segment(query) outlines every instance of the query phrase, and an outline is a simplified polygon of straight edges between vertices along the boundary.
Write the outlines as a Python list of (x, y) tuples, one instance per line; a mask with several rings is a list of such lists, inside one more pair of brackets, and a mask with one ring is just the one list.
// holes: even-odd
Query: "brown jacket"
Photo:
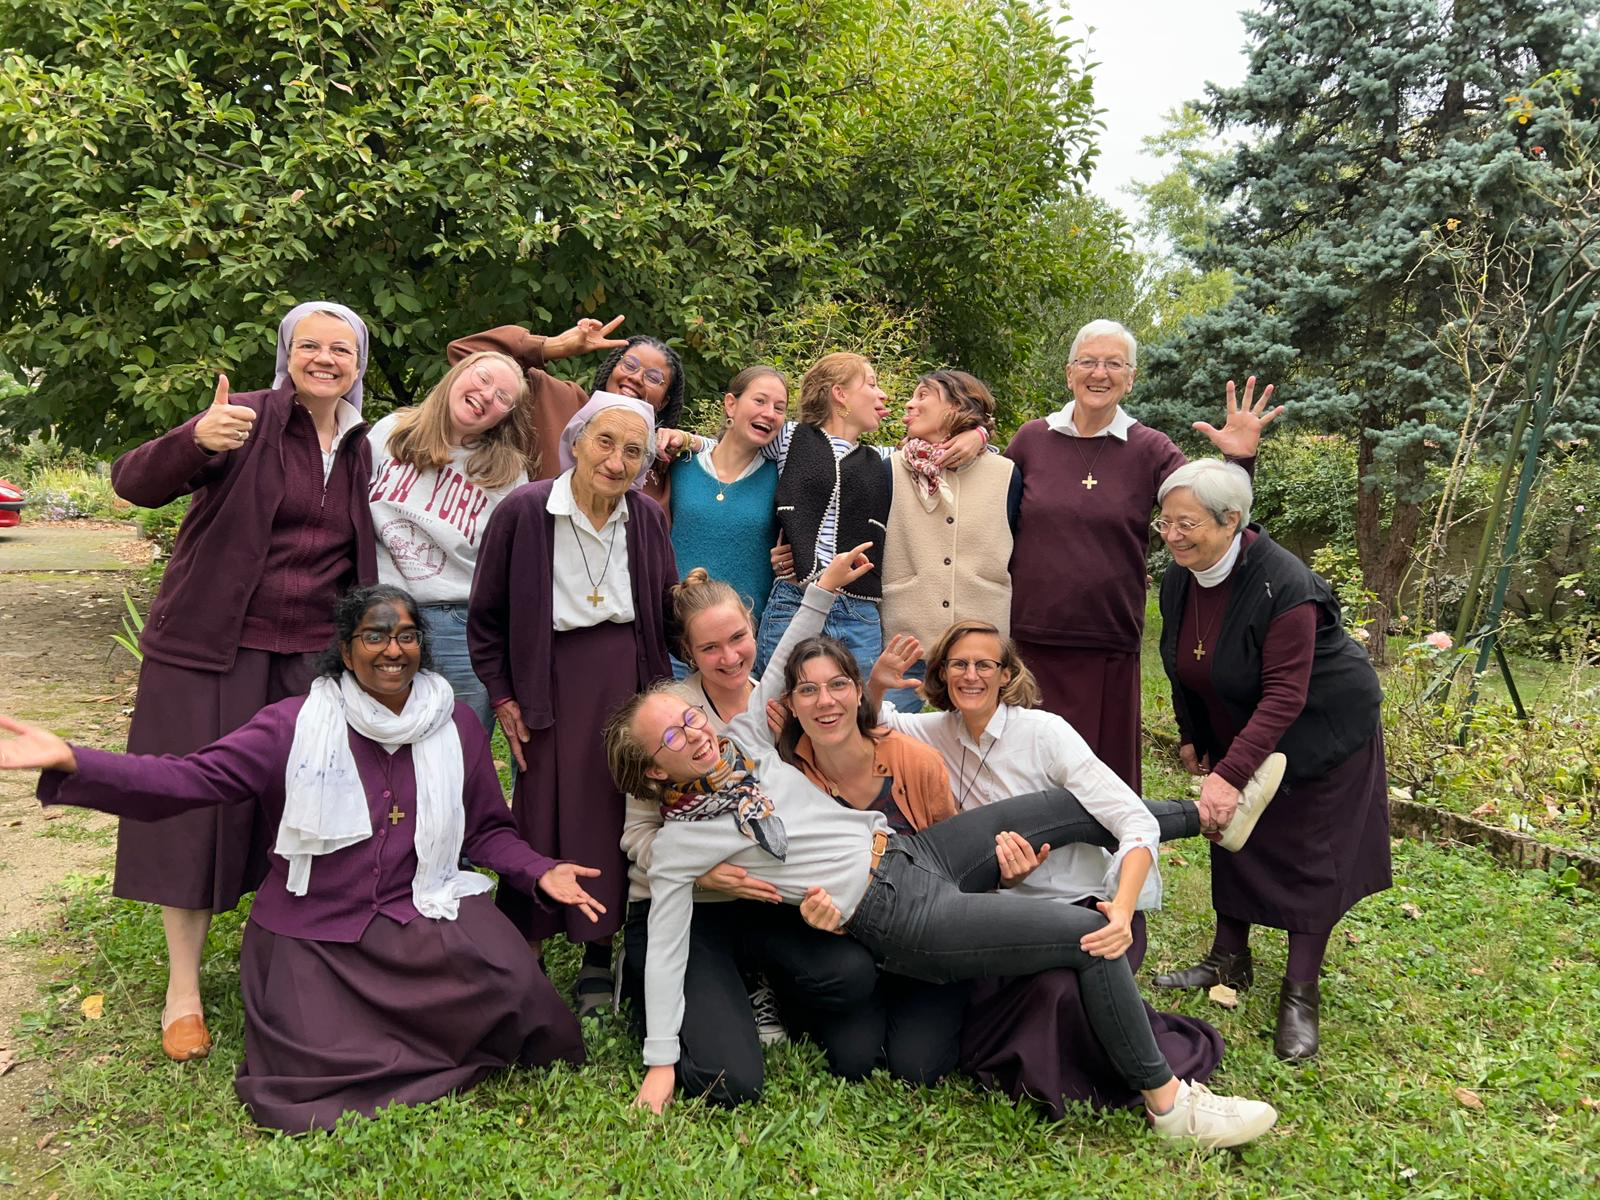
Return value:
[[(878, 777), (893, 777), (892, 795), (897, 806), (913, 828), (919, 831), (956, 813), (946, 769), (939, 753), (927, 745), (892, 730), (875, 731), (873, 773)], [(817, 786), (837, 798), (832, 782), (816, 768), (810, 738), (802, 734), (795, 748), (799, 769)]]

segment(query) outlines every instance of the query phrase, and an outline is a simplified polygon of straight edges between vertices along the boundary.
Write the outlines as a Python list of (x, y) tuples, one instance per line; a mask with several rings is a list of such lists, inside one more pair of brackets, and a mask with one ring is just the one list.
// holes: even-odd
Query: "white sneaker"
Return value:
[(1150, 1121), (1158, 1135), (1175, 1140), (1193, 1139), (1206, 1149), (1233, 1147), (1247, 1143), (1262, 1135), (1276, 1123), (1277, 1111), (1268, 1103), (1241, 1098), (1216, 1095), (1202, 1084), (1180, 1081), (1178, 1094), (1170, 1111), (1160, 1115), (1149, 1113)]
[(782, 1023), (776, 999), (770, 987), (763, 978), (749, 994), (759, 1042), (763, 1047), (787, 1042), (787, 1033)]
[(1234, 816), (1223, 830), (1217, 844), (1225, 850), (1237, 851), (1244, 846), (1264, 811), (1276, 794), (1286, 769), (1286, 758), (1282, 753), (1274, 752), (1268, 756), (1261, 766), (1249, 779), (1242, 790)]

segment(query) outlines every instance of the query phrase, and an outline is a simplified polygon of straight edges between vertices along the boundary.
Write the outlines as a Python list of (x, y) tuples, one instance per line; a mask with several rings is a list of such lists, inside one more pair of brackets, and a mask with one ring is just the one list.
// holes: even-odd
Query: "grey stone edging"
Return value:
[(1446, 840), (1482, 846), (1502, 865), (1526, 869), (1554, 869), (1559, 859), (1575, 869), (1583, 886), (1600, 892), (1600, 855), (1548, 844), (1528, 835), (1501, 828), (1466, 816), (1415, 801), (1390, 796), (1392, 832), (1423, 841)]

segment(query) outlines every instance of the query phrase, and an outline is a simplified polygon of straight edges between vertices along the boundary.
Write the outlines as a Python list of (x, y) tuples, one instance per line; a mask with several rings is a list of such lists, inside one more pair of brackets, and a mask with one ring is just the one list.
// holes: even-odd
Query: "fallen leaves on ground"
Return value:
[(105, 998), (103, 993), (95, 993), (86, 996), (80, 1004), (80, 1009), (85, 1018), (92, 1020), (97, 1020), (102, 1018)]
[(1211, 987), (1207, 994), (1209, 999), (1221, 1006), (1230, 1009), (1238, 1008), (1238, 992), (1233, 988), (1223, 984), (1218, 984)]
[(1467, 1108), (1481, 1112), (1484, 1108), (1484, 1102), (1475, 1091), (1464, 1087), (1456, 1087), (1453, 1094), (1458, 1103)]
[(1411, 902), (1405, 902), (1400, 905), (1401, 912), (1408, 918), (1413, 920), (1417, 920), (1421, 918), (1422, 912), (1419, 906)]

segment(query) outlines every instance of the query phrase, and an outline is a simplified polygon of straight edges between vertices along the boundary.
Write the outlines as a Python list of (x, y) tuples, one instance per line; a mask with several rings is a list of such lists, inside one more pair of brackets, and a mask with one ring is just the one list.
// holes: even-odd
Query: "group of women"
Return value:
[[(1159, 987), (1248, 986), (1252, 923), (1289, 931), (1275, 1047), (1292, 1062), (1318, 1052), (1318, 974), (1330, 929), (1354, 901), (1388, 885), (1387, 819), (1376, 678), (1323, 582), (1249, 521), (1250, 474), (1273, 390), (1228, 392), (1225, 426), (1196, 425), (1232, 461), (1193, 461), (1121, 407), (1137, 375), (1135, 339), (1114, 321), (1086, 325), (1068, 355), (1068, 403), (993, 452), (994, 399), (981, 380), (952, 369), (921, 378), (906, 407), (907, 439), (894, 449), (866, 444), (889, 408), (867, 359), (828, 354), (801, 381), (797, 421), (783, 373), (760, 365), (735, 376), (716, 438), (682, 432), (683, 366), (665, 343), (589, 319), (552, 338), (507, 325), (451, 344), (449, 369), (420, 405), (362, 424), (366, 327), (342, 305), (313, 302), (284, 317), (272, 389), (230, 396), (225, 378), (206, 412), (117, 460), (116, 490), (140, 505), (194, 496), (149, 618), (128, 757), (96, 753), (6, 719), (0, 767), (43, 769), (41, 798), (120, 814), (116, 894), (162, 905), (170, 959), (162, 1047), (179, 1061), (208, 1052), (198, 973), (209, 916), (256, 889), (241, 972), (248, 1024), (237, 1090), (261, 1123), (295, 1131), (465, 1087), (502, 1065), (582, 1060), (578, 1025), (541, 970), (540, 944), (559, 932), (584, 946), (575, 1002), (583, 1015), (629, 999), (649, 1067), (639, 1101), (659, 1110), (677, 1087), (730, 1104), (761, 1094), (761, 994), (847, 1078), (881, 1067), (919, 1084), (961, 1069), (1017, 1098), (1145, 1106), (1158, 1132), (1233, 1145), (1271, 1126), (1271, 1106), (1207, 1092), (1223, 1044), (1209, 1024), (1145, 1007), (1131, 981), (1160, 892), (1157, 841), (1203, 833), (1212, 839), (1215, 944), (1197, 966), (1155, 979)], [(1174, 560), (1161, 585), (1162, 643), (1188, 769), (1203, 778), (1194, 806), (1140, 802), (1140, 671), (1151, 515)], [(550, 361), (604, 351), (590, 390), (547, 374)], [(498, 720), (516, 765), (507, 814), (486, 736)]]

